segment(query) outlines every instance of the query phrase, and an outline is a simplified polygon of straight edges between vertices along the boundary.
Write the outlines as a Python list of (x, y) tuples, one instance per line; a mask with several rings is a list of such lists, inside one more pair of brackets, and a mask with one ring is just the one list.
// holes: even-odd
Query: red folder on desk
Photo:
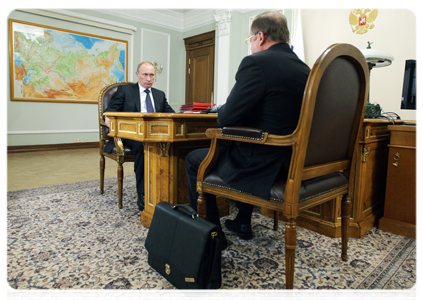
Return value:
[(213, 104), (207, 103), (192, 102), (187, 104), (181, 105), (180, 112), (191, 111), (198, 111), (207, 110), (207, 108), (211, 108)]

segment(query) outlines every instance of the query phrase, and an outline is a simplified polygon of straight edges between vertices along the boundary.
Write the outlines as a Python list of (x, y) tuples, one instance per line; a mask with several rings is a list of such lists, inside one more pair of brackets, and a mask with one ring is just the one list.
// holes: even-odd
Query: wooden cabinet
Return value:
[(387, 165), (388, 169), (386, 192), (384, 214), (379, 223), (379, 229), (415, 239), (416, 233), (416, 126), (399, 125), (397, 126), (387, 126), (391, 133), (391, 141), (389, 145), (389, 153)]
[[(365, 119), (359, 133), (359, 144), (356, 152), (355, 176), (355, 184), (353, 208), (353, 213), (350, 225), (350, 236), (356, 238), (361, 238), (373, 227), (377, 224), (383, 213), (383, 208), (385, 196), (387, 169), (388, 147), (390, 136), (388, 126), (393, 122), (385, 119)], [(315, 231), (330, 237), (341, 237), (341, 199), (339, 198), (312, 208), (301, 213), (297, 220), (297, 225)], [(262, 214), (273, 218), (273, 212), (262, 208)], [(396, 123), (402, 124), (402, 121), (396, 121)]]

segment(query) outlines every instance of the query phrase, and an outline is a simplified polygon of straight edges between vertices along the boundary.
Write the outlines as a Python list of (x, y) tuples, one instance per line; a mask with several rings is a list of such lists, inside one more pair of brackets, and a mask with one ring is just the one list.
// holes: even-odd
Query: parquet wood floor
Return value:
[[(88, 148), (84, 149), (38, 151), (19, 153), (7, 153), (7, 191), (17, 190), (80, 181), (99, 179), (99, 163), (100, 157), (97, 148)], [(106, 158), (106, 170), (105, 177), (117, 177), (117, 163), (110, 159)], [(133, 163), (128, 162), (124, 164), (124, 175), (134, 174), (133, 167)]]

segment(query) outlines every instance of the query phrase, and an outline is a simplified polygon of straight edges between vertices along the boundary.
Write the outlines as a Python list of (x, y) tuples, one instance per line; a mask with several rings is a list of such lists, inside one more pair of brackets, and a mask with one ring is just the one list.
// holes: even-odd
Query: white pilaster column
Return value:
[(214, 103), (220, 105), (225, 104), (229, 91), (228, 82), (229, 84), (229, 62), (230, 40), (230, 36), (231, 10), (216, 10), (214, 15), (218, 28), (218, 43), (217, 58), (217, 85), (215, 88), (215, 96)]

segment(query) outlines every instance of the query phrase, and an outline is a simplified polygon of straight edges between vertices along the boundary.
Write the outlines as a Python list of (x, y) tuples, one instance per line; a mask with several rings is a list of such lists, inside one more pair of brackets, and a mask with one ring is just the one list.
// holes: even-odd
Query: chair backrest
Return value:
[(119, 86), (122, 85), (130, 85), (135, 83), (129, 82), (116, 82), (118, 83), (113, 83), (106, 86), (101, 90), (99, 95), (98, 102), (99, 123), (100, 141), (104, 141), (108, 139), (107, 135), (108, 133), (108, 129), (106, 126), (102, 126), (103, 114), (106, 109), (109, 105), (111, 101), (116, 93)]
[(298, 143), (294, 145), (289, 177), (296, 182), (294, 187), (290, 187), (292, 192), (299, 189), (299, 185), (302, 180), (328, 174), (340, 170), (344, 167), (348, 168), (351, 164), (357, 141), (359, 128), (364, 118), (365, 106), (368, 97), (369, 85), (369, 70), (365, 59), (360, 50), (350, 44), (335, 44), (327, 48), (315, 63), (311, 71), (306, 85), (299, 123), (293, 135), (298, 135)]

